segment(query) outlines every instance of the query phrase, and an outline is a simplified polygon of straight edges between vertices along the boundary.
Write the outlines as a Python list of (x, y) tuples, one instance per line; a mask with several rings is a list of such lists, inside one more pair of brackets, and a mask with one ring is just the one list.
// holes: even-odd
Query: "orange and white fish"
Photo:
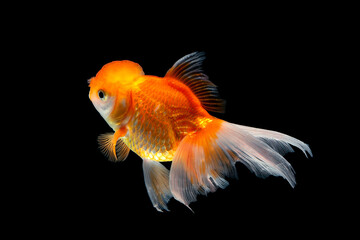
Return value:
[[(312, 156), (309, 146), (301, 141), (290, 136), (277, 132), (233, 124), (209, 115), (208, 111), (223, 112), (224, 108), (224, 103), (218, 96), (217, 88), (202, 71), (201, 66), (204, 59), (204, 52), (195, 52), (180, 59), (170, 68), (164, 77), (145, 75), (140, 65), (128, 60), (109, 62), (89, 81), (90, 92), (89, 97), (96, 109), (115, 132), (101, 135), (98, 139), (102, 152), (113, 161), (123, 161), (128, 156), (130, 149), (143, 159), (143, 170), (146, 187), (152, 204), (158, 211), (167, 210), (167, 202), (173, 197), (188, 207), (191, 202), (196, 201), (197, 195), (216, 191), (218, 187), (224, 188), (229, 184), (225, 177), (236, 177), (235, 163), (239, 161), (244, 164), (259, 177), (263, 178), (271, 175), (280, 176), (287, 180), (291, 186), (295, 187), (295, 180), (293, 168), (282, 155), (293, 150), (291, 144)], [(161, 162), (172, 161), (170, 172)]]

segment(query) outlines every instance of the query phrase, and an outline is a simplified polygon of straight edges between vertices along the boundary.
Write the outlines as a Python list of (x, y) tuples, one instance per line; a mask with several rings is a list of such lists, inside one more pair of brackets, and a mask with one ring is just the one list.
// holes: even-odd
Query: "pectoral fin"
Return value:
[(113, 133), (115, 134), (109, 133), (103, 134), (98, 137), (98, 139), (99, 147), (103, 154), (111, 161), (122, 161), (126, 159), (128, 155), (130, 150), (121, 139), (119, 136), (118, 132)]

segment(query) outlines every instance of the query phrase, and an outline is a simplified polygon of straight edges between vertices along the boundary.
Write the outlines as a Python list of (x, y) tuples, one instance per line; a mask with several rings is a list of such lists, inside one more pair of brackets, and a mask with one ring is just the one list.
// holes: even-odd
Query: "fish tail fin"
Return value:
[(276, 176), (280, 176), (287, 180), (293, 188), (295, 184), (294, 170), (290, 164), (282, 155), (287, 152), (293, 151), (290, 144), (299, 148), (305, 153), (312, 155), (310, 148), (303, 142), (287, 135), (277, 132), (247, 127), (230, 123), (219, 119), (214, 118), (206, 127), (192, 134), (186, 136), (180, 143), (175, 154), (170, 172), (169, 178), (171, 191), (174, 198), (189, 207), (190, 202), (196, 201), (196, 195), (216, 191), (219, 187), (224, 188), (229, 184), (225, 177), (237, 177), (235, 165), (238, 161), (242, 163), (259, 177), (264, 178), (271, 175)]

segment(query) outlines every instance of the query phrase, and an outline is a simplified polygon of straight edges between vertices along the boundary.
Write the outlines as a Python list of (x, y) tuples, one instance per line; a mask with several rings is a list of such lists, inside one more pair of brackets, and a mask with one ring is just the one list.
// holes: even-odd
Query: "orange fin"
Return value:
[(176, 151), (171, 167), (169, 179), (171, 192), (175, 199), (188, 206), (191, 202), (196, 201), (197, 194), (205, 194), (216, 191), (218, 187), (225, 188), (228, 184), (226, 177), (237, 177), (235, 163), (239, 161), (257, 176), (264, 178), (271, 175), (276, 176), (280, 176), (287, 180), (293, 188), (295, 185), (295, 177), (293, 168), (282, 155), (283, 154), (292, 150), (290, 144), (297, 147), (311, 156), (311, 150), (307, 145), (299, 140), (284, 134), (277, 132), (247, 127), (226, 122), (222, 120), (214, 118), (205, 128), (183, 138)]
[(144, 178), (149, 197), (153, 205), (157, 210), (161, 212), (165, 210), (169, 211), (167, 207), (167, 203), (172, 196), (169, 186), (169, 170), (166, 168), (159, 162), (154, 161), (146, 159), (143, 159), (143, 166)]
[(214, 112), (218, 112), (223, 113), (225, 109), (225, 101), (219, 98), (219, 96), (216, 85), (213, 84), (203, 72), (201, 68), (202, 62), (204, 61), (205, 57), (203, 52), (195, 52), (185, 56), (177, 61), (168, 71), (165, 76), (166, 77), (174, 78), (180, 81), (190, 88), (190, 89), (197, 97), (200, 101), (202, 105), (206, 110)]
[(201, 194), (206, 195), (207, 193), (216, 191), (218, 187), (225, 188), (228, 184), (227, 180), (225, 180), (225, 176), (229, 176), (236, 177), (235, 163), (229, 160), (231, 154), (226, 151), (223, 151), (217, 141), (217, 136), (221, 125), (224, 121), (215, 119), (203, 129), (191, 135), (187, 135), (180, 143), (176, 151), (170, 171), (170, 188), (174, 198), (188, 207), (191, 202), (196, 201), (196, 195)]
[(103, 134), (98, 137), (98, 139), (99, 147), (102, 153), (111, 161), (122, 161), (126, 159), (128, 155), (130, 150), (126, 145), (120, 138), (117, 133), (118, 132), (112, 133)]

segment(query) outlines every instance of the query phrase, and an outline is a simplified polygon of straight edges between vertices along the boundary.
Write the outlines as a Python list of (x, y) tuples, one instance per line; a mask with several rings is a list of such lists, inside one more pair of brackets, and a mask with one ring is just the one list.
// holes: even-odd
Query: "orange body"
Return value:
[[(222, 101), (216, 98), (216, 86), (207, 80), (207, 76), (197, 71), (187, 78), (188, 68), (189, 63), (176, 65), (163, 77), (144, 75), (141, 66), (129, 60), (111, 62), (105, 65), (90, 82), (90, 98), (97, 109), (115, 132), (108, 147), (112, 144), (112, 150), (108, 150), (108, 155), (115, 155), (114, 160), (118, 158), (116, 147), (119, 138), (129, 148), (143, 158), (155, 161), (172, 161), (179, 142), (187, 135), (191, 135), (206, 126), (215, 119), (204, 108), (221, 112)], [(107, 102), (111, 102), (111, 109), (104, 111), (103, 106)], [(99, 90), (106, 94), (106, 98), (99, 100)], [(107, 144), (111, 140), (105, 140)]]
[[(110, 62), (103, 67), (89, 82), (90, 89), (89, 96), (96, 109), (114, 131), (114, 133), (103, 134), (98, 139), (101, 151), (112, 161), (120, 161), (125, 160), (129, 153), (130, 149), (142, 158), (145, 184), (152, 204), (158, 211), (167, 210), (167, 202), (172, 197), (189, 207), (190, 202), (196, 201), (197, 194), (204, 194), (216, 191), (217, 188), (225, 188), (228, 184), (226, 177), (236, 177), (235, 163), (240, 161), (259, 177), (266, 177), (270, 175), (280, 176), (287, 180), (291, 186), (295, 187), (295, 179), (293, 170), (291, 166), (282, 155), (288, 152), (293, 151), (290, 144), (299, 148), (305, 153), (311, 154), (310, 148), (304, 143), (297, 139), (278, 132), (254, 128), (233, 124), (211, 116), (207, 111), (222, 112), (224, 108), (224, 103), (218, 96), (216, 86), (209, 81), (207, 76), (201, 72), (201, 64), (204, 59), (203, 53), (192, 53), (178, 60), (169, 70), (164, 77), (145, 75), (139, 64), (127, 60)], [(172, 161), (170, 171), (159, 162)]]
[(178, 80), (170, 78), (161, 78), (153, 76), (144, 76), (145, 80), (138, 87), (132, 91), (132, 109), (133, 115), (128, 125), (128, 133), (122, 139), (129, 148), (141, 157), (156, 161), (172, 161), (177, 147), (183, 137), (205, 127), (213, 119), (202, 106), (200, 102), (187, 86)]

